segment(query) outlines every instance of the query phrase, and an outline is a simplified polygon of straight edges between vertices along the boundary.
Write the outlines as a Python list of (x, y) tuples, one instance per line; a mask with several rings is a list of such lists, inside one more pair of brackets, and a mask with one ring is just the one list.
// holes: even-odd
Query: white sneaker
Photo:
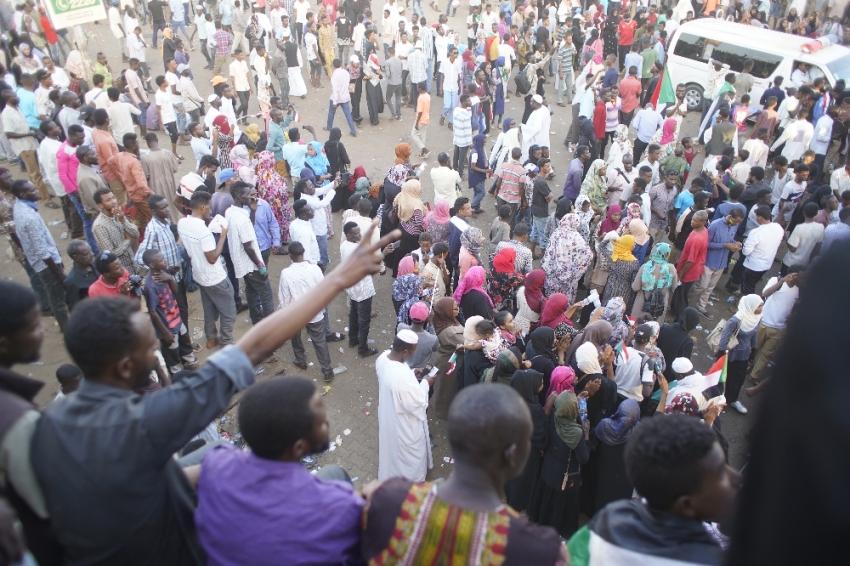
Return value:
[(733, 408), (742, 414), (746, 414), (748, 412), (747, 408), (743, 406), (740, 402), (741, 401), (732, 402), (729, 406)]

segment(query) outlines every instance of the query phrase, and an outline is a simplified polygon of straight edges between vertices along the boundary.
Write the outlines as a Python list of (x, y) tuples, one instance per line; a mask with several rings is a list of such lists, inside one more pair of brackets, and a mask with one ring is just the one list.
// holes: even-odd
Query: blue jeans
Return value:
[(391, 45), (386, 43), (383, 43), (384, 60), (388, 58), (388, 50)]
[(545, 228), (548, 221), (548, 217), (537, 218), (539, 217), (533, 217), (532, 226), (530, 236), (530, 241), (537, 244), (542, 248), (546, 248), (548, 244), (548, 240), (545, 234)]
[(332, 128), (337, 108), (339, 107), (342, 111), (348, 123), (351, 135), (356, 135), (356, 128), (351, 113), (350, 106), (350, 102), (346, 102), (336, 105), (331, 101), (329, 101), (327, 124), (328, 131)]
[(480, 207), (480, 205), (485, 196), (485, 187), (484, 189), (485, 181), (483, 180), (471, 188), (473, 189), (473, 198), (471, 204), (472, 210), (478, 210)]
[(182, 112), (176, 110), (177, 124), (177, 130), (180, 135), (184, 135), (186, 132), (187, 118), (187, 114), (184, 106), (182, 103), (174, 104), (176, 109), (181, 109), (184, 111)]
[[(317, 235), (316, 237), (319, 248), (320, 254), (320, 261), (324, 268), (326, 270), (330, 263), (330, 260), (328, 254), (328, 238), (327, 234), (321, 236)], [(315, 214), (323, 214), (325, 213), (323, 209), (319, 209)]]
[(424, 15), (424, 12), (421, 0), (413, 0), (413, 13), (422, 16)]
[(449, 123), (453, 123), (453, 110), (457, 104), (458, 98), (458, 91), (451, 92), (444, 89), (444, 106), (440, 117), (444, 117), (448, 115), (449, 119)]
[(175, 21), (171, 20), (171, 25), (174, 35), (175, 40), (179, 37), (177, 32), (182, 29), (184, 35), (188, 42), (189, 36), (187, 32), (186, 24), (182, 21)]
[(28, 261), (24, 260), (22, 264), (29, 279), (30, 280), (31, 286), (37, 297), (40, 309), (44, 312), (52, 307), (47, 292), (47, 290), (43, 283)]
[(526, 224), (530, 229), (532, 224), (531, 219), (531, 213), (530, 208), (526, 208), (525, 211), (518, 211), (515, 218), (514, 222), (514, 226), (521, 222)]
[(92, 249), (95, 256), (97, 256), (100, 252), (93, 234), (92, 225), (93, 227), (93, 221), (88, 218), (85, 212), (85, 208), (81, 202), (77, 193), (68, 193), (67, 195), (79, 214), (82, 220), (86, 239)]
[[(454, 0), (448, 0), (445, 14), (448, 16), (450, 11), (451, 9), (452, 11), (452, 1)], [(457, 9), (454, 9), (451, 14), (453, 17), (456, 13)]]

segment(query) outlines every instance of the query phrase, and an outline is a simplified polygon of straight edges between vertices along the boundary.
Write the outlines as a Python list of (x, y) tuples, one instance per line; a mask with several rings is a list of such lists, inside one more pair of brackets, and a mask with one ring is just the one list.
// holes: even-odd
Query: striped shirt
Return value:
[(525, 170), (521, 164), (515, 161), (510, 161), (502, 165), (498, 176), (501, 181), (498, 195), (500, 199), (512, 204), (521, 202), (521, 191), (520, 187), (526, 177)]
[(471, 120), (472, 114), (471, 110), (461, 107), (456, 107), (453, 111), (453, 144), (458, 147), (468, 147), (472, 145), (472, 124)]
[(182, 259), (175, 239), (170, 227), (171, 223), (169, 219), (160, 220), (154, 216), (146, 227), (144, 237), (138, 248), (134, 258), (136, 262), (141, 266), (145, 266), (143, 259), (144, 252), (149, 249), (155, 249), (160, 251), (164, 256), (169, 267), (178, 267), (178, 271), (172, 275), (175, 282), (180, 282), (183, 276), (182, 271)]

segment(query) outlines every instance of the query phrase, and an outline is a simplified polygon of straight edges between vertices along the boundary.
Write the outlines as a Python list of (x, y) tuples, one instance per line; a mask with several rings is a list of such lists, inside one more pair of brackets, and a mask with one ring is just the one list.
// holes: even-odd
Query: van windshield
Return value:
[(846, 81), (850, 80), (850, 54), (844, 56), (826, 63), (826, 66), (833, 75), (836, 81), (842, 79)]

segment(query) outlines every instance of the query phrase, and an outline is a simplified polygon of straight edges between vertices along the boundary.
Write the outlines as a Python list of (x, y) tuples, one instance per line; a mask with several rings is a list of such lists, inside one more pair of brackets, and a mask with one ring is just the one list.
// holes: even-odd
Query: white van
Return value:
[(791, 86), (790, 78), (797, 62), (809, 64), (812, 77), (824, 76), (832, 87), (838, 79), (844, 79), (850, 86), (850, 49), (840, 45), (830, 45), (822, 47), (818, 40), (711, 18), (703, 18), (683, 24), (677, 30), (668, 49), (668, 57), (665, 68), (669, 72), (674, 87), (680, 84), (686, 85), (686, 100), (689, 110), (698, 110), (702, 108), (704, 90), (707, 82), (709, 58), (730, 65), (730, 71), (740, 73), (744, 59), (752, 59), (755, 63), (752, 71), (755, 81), (750, 94), (753, 106), (760, 107), (759, 101), (764, 91), (772, 86), (774, 76), (784, 77), (783, 88)]

